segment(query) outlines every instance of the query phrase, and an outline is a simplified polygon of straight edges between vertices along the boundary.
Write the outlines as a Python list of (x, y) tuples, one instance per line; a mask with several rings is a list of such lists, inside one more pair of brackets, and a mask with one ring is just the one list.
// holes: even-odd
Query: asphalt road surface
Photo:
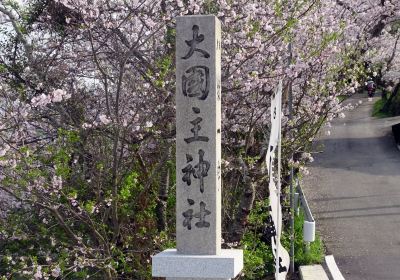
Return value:
[(350, 100), (353, 104), (362, 99), (363, 103), (354, 110), (347, 112), (345, 118), (335, 120), (330, 129), (332, 135), (321, 137), (314, 149), (323, 152), (314, 154), (315, 161), (310, 165), (310, 175), (303, 181), (303, 187), (307, 196), (316, 220), (316, 228), (321, 234), (326, 245), (327, 253), (334, 255), (339, 268), (346, 280), (400, 280), (400, 152), (397, 148), (391, 132), (391, 124), (397, 120), (391, 119), (376, 119), (371, 117), (372, 105), (377, 99), (370, 101), (362, 94)]

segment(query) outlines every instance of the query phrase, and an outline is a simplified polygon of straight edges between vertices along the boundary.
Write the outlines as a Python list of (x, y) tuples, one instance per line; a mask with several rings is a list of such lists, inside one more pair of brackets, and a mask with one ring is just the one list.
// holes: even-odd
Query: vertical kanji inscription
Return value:
[(176, 53), (176, 159), (177, 166), (176, 171), (176, 194), (177, 211), (176, 215), (177, 241), (177, 248), (180, 253), (187, 254), (219, 254), (221, 241), (221, 130), (221, 111), (220, 104), (221, 96), (220, 57), (221, 47), (220, 24), (216, 16), (186, 16), (177, 18)]

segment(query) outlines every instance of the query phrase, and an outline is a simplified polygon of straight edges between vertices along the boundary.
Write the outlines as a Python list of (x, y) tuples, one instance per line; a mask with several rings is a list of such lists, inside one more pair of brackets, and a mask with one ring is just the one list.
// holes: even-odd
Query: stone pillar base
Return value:
[[(166, 278), (166, 280), (199, 280), (199, 278), (170, 278)], [(224, 278), (200, 278), (202, 280), (231, 280), (231, 278), (226, 278), (228, 279)]]
[(243, 254), (242, 250), (235, 250), (231, 249), (225, 250), (221, 250), (221, 255), (187, 255), (179, 254), (176, 249), (168, 249), (152, 257), (152, 277), (166, 277), (167, 280), (229, 280), (236, 277), (243, 268)]

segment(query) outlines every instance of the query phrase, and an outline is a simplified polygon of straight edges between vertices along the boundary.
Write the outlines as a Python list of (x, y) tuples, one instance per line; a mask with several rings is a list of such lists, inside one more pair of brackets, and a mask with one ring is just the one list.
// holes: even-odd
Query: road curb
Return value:
[(325, 262), (328, 269), (330, 275), (333, 280), (345, 280), (345, 279), (341, 273), (337, 265), (333, 255), (327, 255), (329, 256), (325, 256)]
[(300, 266), (299, 270), (300, 272), (300, 279), (305, 280), (329, 280), (328, 276), (322, 266), (323, 265), (309, 265), (305, 266)]

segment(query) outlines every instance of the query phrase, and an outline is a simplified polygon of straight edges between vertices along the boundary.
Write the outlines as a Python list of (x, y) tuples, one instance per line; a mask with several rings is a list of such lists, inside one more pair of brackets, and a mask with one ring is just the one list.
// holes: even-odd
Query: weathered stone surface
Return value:
[(199, 278), (201, 279), (197, 278), (166, 278), (166, 280), (231, 280), (231, 278), (226, 278), (228, 279), (222, 278)]
[(240, 273), (243, 267), (243, 255), (242, 250), (221, 250), (220, 255), (184, 255), (179, 253), (174, 249), (169, 249), (157, 255), (152, 257), (152, 273), (153, 277), (167, 277), (168, 280), (177, 279), (181, 280), (204, 279), (212, 279), (216, 280), (229, 279), (233, 278)]
[(329, 280), (329, 279), (326, 273), (321, 265), (310, 265), (306, 266), (300, 266), (300, 278), (303, 280)]
[(214, 16), (186, 16), (177, 18), (176, 43), (176, 137), (176, 203), (176, 219), (177, 249), (182, 254), (215, 255), (220, 253), (221, 235), (221, 106), (221, 87), (220, 58), (221, 54), (220, 21)]
[(222, 278), (199, 278), (201, 279), (197, 278), (166, 278), (166, 280), (231, 280), (231, 278), (226, 278), (228, 279)]

